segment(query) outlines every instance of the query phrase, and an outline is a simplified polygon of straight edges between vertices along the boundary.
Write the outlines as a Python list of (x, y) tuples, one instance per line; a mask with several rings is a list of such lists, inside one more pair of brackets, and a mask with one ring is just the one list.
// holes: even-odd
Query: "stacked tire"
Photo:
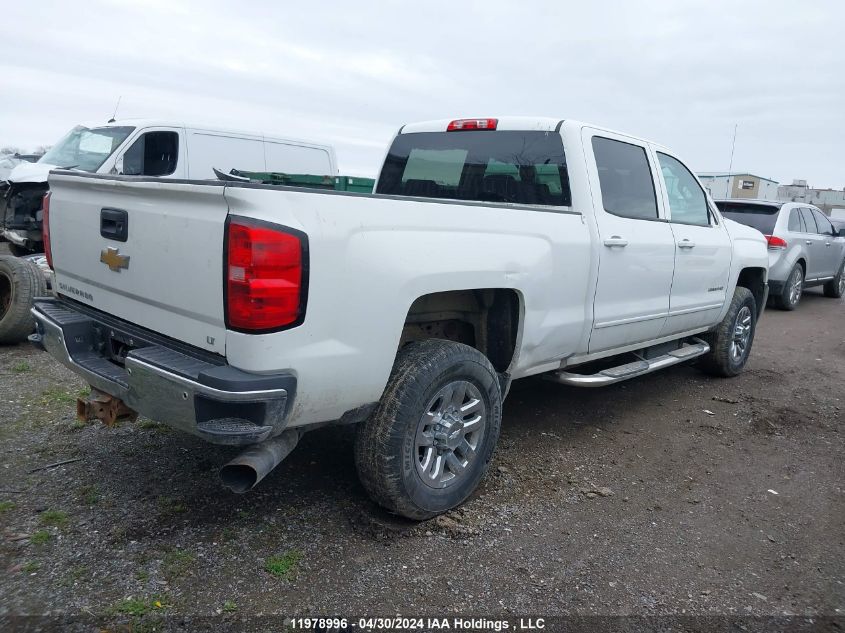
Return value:
[(30, 311), (33, 299), (48, 294), (46, 279), (41, 269), (33, 262), (12, 256), (0, 256), (0, 344), (15, 344), (24, 341), (34, 331), (35, 323)]

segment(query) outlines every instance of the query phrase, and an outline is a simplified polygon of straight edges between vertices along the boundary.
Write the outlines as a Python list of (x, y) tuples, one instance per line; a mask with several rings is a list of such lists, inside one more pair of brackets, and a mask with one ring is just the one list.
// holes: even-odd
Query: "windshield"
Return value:
[(92, 172), (96, 171), (135, 128), (127, 126), (94, 128), (87, 128), (83, 126), (76, 126), (67, 135), (40, 158), (38, 162), (66, 168), (72, 167), (80, 170)]
[(470, 131), (410, 133), (398, 135), (391, 146), (378, 182), (376, 193), (421, 197), (561, 206), (571, 205), (569, 184), (562, 140), (557, 133), (538, 131), (502, 131), (480, 130)]
[(756, 229), (765, 235), (770, 235), (773, 233), (778, 216), (779, 206), (759, 205), (745, 203), (723, 202), (716, 202), (717, 206), (724, 217)]

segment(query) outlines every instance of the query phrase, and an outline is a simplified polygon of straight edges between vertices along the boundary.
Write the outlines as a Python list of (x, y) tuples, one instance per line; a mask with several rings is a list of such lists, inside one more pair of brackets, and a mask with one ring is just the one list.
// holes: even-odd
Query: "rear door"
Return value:
[(809, 281), (814, 280), (822, 276), (826, 266), (824, 249), (826, 248), (823, 237), (820, 233), (811, 208), (802, 206), (799, 210), (804, 223), (806, 232), (802, 236), (805, 242), (808, 262), (805, 280)]
[(590, 353), (657, 338), (667, 320), (675, 253), (675, 239), (662, 211), (662, 204), (657, 197), (654, 177), (656, 166), (645, 145), (636, 139), (584, 127), (582, 134), (595, 215), (599, 236), (599, 270), (594, 302), (594, 319), (589, 348)]
[(667, 335), (707, 326), (716, 322), (726, 299), (732, 254), (730, 238), (724, 226), (711, 211), (705, 192), (689, 169), (675, 157), (659, 150), (655, 152), (660, 169), (660, 181), (664, 202), (669, 211), (670, 227), (676, 243), (674, 274), (671, 292), (669, 314), (663, 333)]
[(178, 183), (154, 178), (142, 180), (114, 180), (104, 176), (85, 176), (53, 173), (49, 179), (51, 191), (49, 221), (53, 262), (58, 293), (120, 318), (190, 344), (222, 354), (226, 351), (223, 298), (223, 237), (228, 209), (222, 185)]
[(820, 249), (822, 261), (819, 276), (823, 278), (835, 276), (842, 261), (841, 244), (834, 237), (834, 227), (824, 214), (816, 209), (811, 209), (814, 216), (823, 245)]

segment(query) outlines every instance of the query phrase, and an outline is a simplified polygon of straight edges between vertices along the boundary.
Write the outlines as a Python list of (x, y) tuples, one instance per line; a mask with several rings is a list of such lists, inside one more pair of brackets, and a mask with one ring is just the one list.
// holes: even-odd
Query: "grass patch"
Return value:
[(149, 580), (150, 576), (149, 572), (145, 570), (141, 570), (137, 571), (135, 576), (138, 581), (142, 582), (146, 582)]
[(178, 514), (186, 512), (187, 508), (180, 500), (165, 496), (159, 496), (156, 502), (161, 513), (166, 514)]
[(139, 424), (139, 428), (146, 430), (153, 430), (159, 432), (165, 433), (170, 432), (171, 429), (165, 424), (160, 423), (150, 420), (142, 420)]
[(292, 550), (280, 556), (269, 557), (265, 562), (264, 569), (275, 577), (287, 580), (291, 580), (295, 577), (299, 564), (302, 559), (302, 553), (296, 550)]
[(173, 550), (165, 555), (162, 562), (162, 569), (165, 576), (170, 580), (177, 578), (184, 575), (190, 570), (197, 558), (192, 553), (179, 550)]
[(16, 506), (15, 502), (9, 501), (4, 501), (0, 502), (0, 513), (1, 513), (14, 509)]
[(84, 565), (76, 565), (68, 572), (67, 577), (70, 580), (74, 582), (82, 579), (90, 575), (88, 567)]
[(51, 540), (51, 535), (48, 531), (44, 530), (39, 530), (32, 534), (30, 538), (30, 542), (35, 545), (41, 545), (45, 544)]
[(99, 501), (100, 497), (99, 491), (96, 485), (88, 485), (80, 487), (79, 491), (79, 495), (82, 502), (87, 505), (94, 505)]
[(228, 600), (223, 603), (222, 607), (222, 611), (228, 613), (236, 612), (235, 611), (239, 610), (237, 605), (234, 601)]
[(63, 389), (58, 388), (54, 388), (43, 391), (40, 397), (40, 403), (43, 405), (66, 405), (75, 404), (77, 399), (77, 393)]
[(47, 510), (40, 514), (40, 521), (43, 525), (52, 526), (62, 529), (67, 526), (69, 519), (68, 514), (65, 512), (57, 510)]
[(25, 373), (31, 371), (31, 366), (27, 362), (23, 361), (13, 365), (12, 370), (17, 373)]
[(21, 566), (21, 571), (28, 574), (36, 572), (40, 568), (40, 564), (36, 561), (30, 561)]
[(126, 598), (106, 610), (107, 615), (126, 615), (136, 617), (142, 617), (158, 610), (166, 609), (169, 605), (165, 602), (163, 597), (157, 596), (143, 598)]

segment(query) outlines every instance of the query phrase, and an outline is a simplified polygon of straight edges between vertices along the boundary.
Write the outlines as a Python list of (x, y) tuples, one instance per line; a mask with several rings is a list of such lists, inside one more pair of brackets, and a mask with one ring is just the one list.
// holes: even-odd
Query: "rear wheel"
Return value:
[(837, 275), (831, 280), (824, 284), (823, 289), (825, 296), (833, 298), (841, 298), (845, 292), (845, 259), (840, 266)]
[(789, 311), (794, 310), (797, 306), (803, 294), (804, 274), (803, 267), (799, 264), (795, 264), (786, 281), (780, 295), (775, 297), (775, 304), (778, 308)]
[(502, 400), (498, 376), (486, 357), (473, 347), (444, 340), (426, 340), (405, 345), (398, 353), (387, 388), (374, 414), (359, 426), (356, 438), (355, 457), (360, 480), (371, 497), (378, 503), (394, 513), (416, 520), (431, 518), (462, 503), (476, 488), (486, 471), (500, 432)]
[(757, 314), (757, 306), (753, 295), (749, 289), (742, 287), (737, 287), (727, 313), (715, 330), (701, 337), (710, 345), (710, 352), (701, 358), (699, 365), (703, 371), (712, 375), (727, 377), (737, 376), (743, 370), (750, 353), (756, 328)]
[(0, 256), (0, 344), (14, 344), (24, 340), (34, 331), (34, 320), (30, 312), (33, 298), (47, 294), (46, 280), (40, 268), (32, 262), (9, 256)]

